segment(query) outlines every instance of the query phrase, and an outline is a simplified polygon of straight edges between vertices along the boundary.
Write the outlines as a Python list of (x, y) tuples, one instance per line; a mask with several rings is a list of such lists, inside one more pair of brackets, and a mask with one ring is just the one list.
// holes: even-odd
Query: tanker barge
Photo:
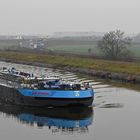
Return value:
[(14, 68), (3, 68), (0, 72), (0, 100), (7, 103), (19, 105), (30, 106), (58, 106), (56, 107), (63, 106), (91, 106), (94, 98), (94, 94), (93, 89), (89, 87), (88, 83), (84, 83), (84, 84), (72, 82), (65, 81), (60, 78), (56, 77), (36, 77), (32, 74), (24, 72), (19, 71)]

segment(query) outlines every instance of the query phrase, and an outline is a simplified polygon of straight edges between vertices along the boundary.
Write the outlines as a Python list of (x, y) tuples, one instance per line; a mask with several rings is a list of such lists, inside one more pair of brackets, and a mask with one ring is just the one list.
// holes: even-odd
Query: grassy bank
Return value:
[(85, 68), (97, 70), (102, 71), (106, 71), (120, 73), (125, 73), (129, 74), (140, 75), (140, 63), (128, 62), (111, 61), (105, 60), (101, 60), (89, 58), (70, 57), (64, 56), (55, 56), (51, 55), (39, 54), (15, 52), (9, 51), (11, 52), (5, 51), (1, 51), (0, 54), (0, 58), (3, 58), (15, 60), (19, 60), (31, 62), (37, 62), (49, 64), (54, 64), (66, 66), (75, 67)]

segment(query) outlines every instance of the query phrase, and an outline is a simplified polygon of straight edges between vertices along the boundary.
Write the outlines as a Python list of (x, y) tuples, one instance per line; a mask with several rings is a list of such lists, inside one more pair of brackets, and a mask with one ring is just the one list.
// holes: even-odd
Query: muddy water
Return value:
[[(9, 140), (7, 139), (16, 140), (47, 140), (45, 139), (52, 140), (86, 140), (123, 140), (140, 140), (140, 92), (136, 91), (130, 90), (123, 88), (111, 87), (113, 86), (103, 84), (93, 79), (89, 81), (93, 87), (95, 91), (95, 99), (92, 107), (88, 108), (27, 108), (0, 104), (0, 138), (3, 140)], [(55, 75), (60, 76), (65, 79), (72, 80), (85, 81), (90, 80), (83, 78), (79, 77), (75, 74), (69, 72), (65, 72), (60, 70), (56, 70), (48, 68), (42, 68), (23, 65), (12, 64), (8, 63), (0, 62), (0, 66), (15, 67), (22, 70), (32, 72), (38, 75)]]

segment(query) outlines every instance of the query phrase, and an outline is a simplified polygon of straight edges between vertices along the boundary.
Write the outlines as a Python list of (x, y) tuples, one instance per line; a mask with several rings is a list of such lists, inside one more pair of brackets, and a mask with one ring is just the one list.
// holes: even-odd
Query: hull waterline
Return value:
[[(12, 87), (8, 87), (3, 85), (0, 85), (0, 100), (7, 103), (20, 105), (31, 106), (65, 106), (91, 106), (93, 101), (94, 97), (93, 93), (88, 93), (88, 95), (87, 97), (86, 95), (80, 96), (80, 91), (77, 95), (77, 91), (76, 93), (75, 90), (73, 96), (63, 96), (57, 97), (48, 96), (48, 95), (48, 91), (46, 92), (47, 94), (45, 94), (44, 95), (44, 91), (41, 91), (42, 94), (39, 93), (41, 92), (34, 90), (32, 90), (33, 95), (32, 96), (30, 95), (29, 97), (29, 93), (27, 93), (27, 90), (23, 90), (22, 91)], [(23, 94), (23, 91), (27, 94), (27, 95)], [(67, 94), (66, 90), (63, 94)], [(89, 96), (89, 94), (90, 94), (92, 95)], [(61, 93), (61, 91), (58, 92)], [(82, 94), (84, 94), (83, 91)], [(72, 90), (71, 93), (72, 95)]]

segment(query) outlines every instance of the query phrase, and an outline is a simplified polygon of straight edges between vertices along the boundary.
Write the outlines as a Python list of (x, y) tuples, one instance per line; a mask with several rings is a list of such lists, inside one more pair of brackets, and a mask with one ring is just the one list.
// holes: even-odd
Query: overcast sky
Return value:
[(136, 33), (140, 32), (140, 0), (0, 0), (0, 34), (50, 34), (54, 32), (65, 31), (91, 31), (104, 32), (116, 29), (120, 29), (128, 33)]

